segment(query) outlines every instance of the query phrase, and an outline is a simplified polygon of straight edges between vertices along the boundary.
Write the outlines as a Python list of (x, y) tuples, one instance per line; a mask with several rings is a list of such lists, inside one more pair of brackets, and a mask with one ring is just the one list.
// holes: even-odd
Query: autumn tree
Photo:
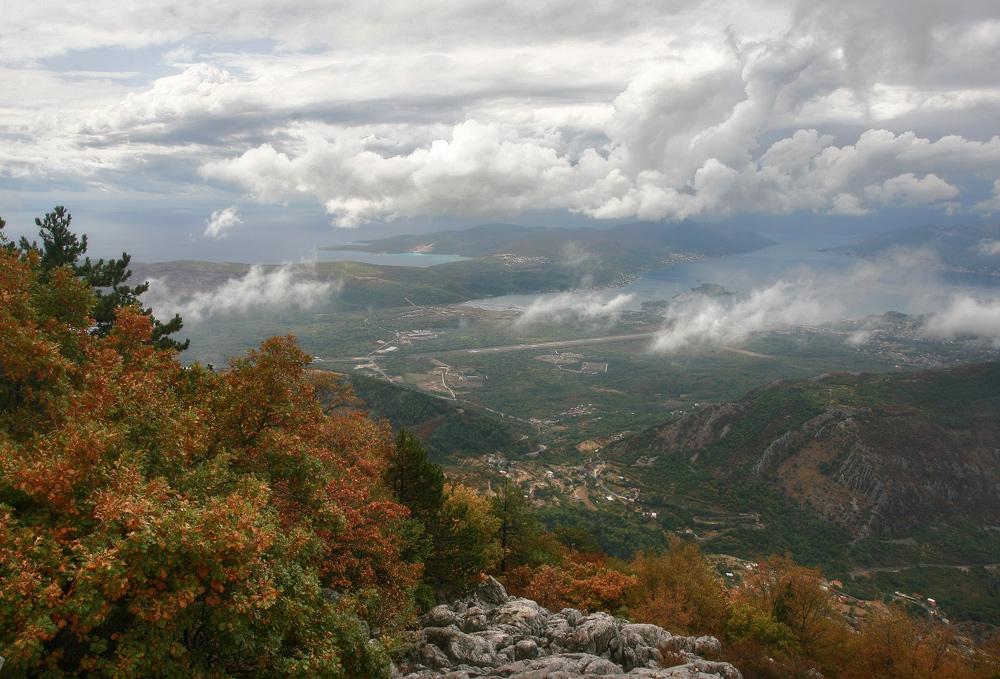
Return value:
[[(127, 306), (140, 306), (139, 297), (150, 288), (148, 282), (132, 285), (127, 284), (133, 273), (129, 268), (131, 256), (123, 252), (120, 259), (98, 260), (94, 261), (87, 257), (88, 239), (86, 235), (78, 237), (70, 228), (72, 217), (63, 206), (57, 206), (42, 218), (36, 218), (41, 244), (36, 241), (30, 242), (22, 236), (18, 245), (22, 253), (34, 252), (38, 255), (42, 281), (46, 282), (56, 269), (67, 268), (91, 288), (95, 298), (90, 313), (93, 323), (92, 332), (100, 335), (107, 334), (114, 325), (116, 309)], [(163, 323), (153, 317), (152, 310), (147, 308), (142, 311), (151, 319), (153, 327), (151, 342), (159, 349), (171, 348), (180, 351), (188, 348), (190, 340), (179, 342), (168, 337), (182, 329), (183, 323), (178, 313), (167, 323)]]
[(610, 558), (600, 552), (581, 552), (566, 547), (560, 559), (557, 563), (544, 563), (536, 566), (522, 565), (508, 571), (503, 583), (510, 594), (529, 598), (554, 611), (567, 607), (589, 612), (602, 611), (617, 614), (625, 614), (629, 593), (636, 583), (636, 577), (629, 572), (627, 564)]
[(819, 572), (796, 564), (787, 556), (774, 556), (759, 564), (745, 576), (744, 581), (731, 597), (726, 629), (727, 640), (740, 647), (742, 655), (784, 659), (797, 666), (799, 658), (828, 669), (841, 664), (850, 633), (844, 619), (837, 610), (833, 593), (823, 584)]
[(637, 621), (656, 624), (676, 634), (717, 634), (721, 631), (726, 615), (726, 590), (696, 544), (675, 539), (667, 549), (660, 551), (650, 550), (633, 558), (632, 565), (637, 581), (630, 595), (630, 612)]
[(958, 638), (954, 627), (940, 622), (934, 623), (914, 619), (898, 604), (872, 606), (852, 639), (842, 670), (842, 675), (850, 678), (891, 679), (985, 679), (995, 677), (1000, 669), (996, 655), (983, 648), (973, 648)]
[(393, 446), (387, 428), (357, 413), (324, 414), (305, 368), (311, 362), (290, 337), (270, 339), (219, 375), (199, 366), (181, 367), (174, 352), (155, 350), (151, 318), (136, 306), (119, 307), (107, 332), (91, 333), (97, 297), (71, 266), (43, 267), (41, 249), (8, 247), (0, 247), (0, 621), (0, 645), (5, 677), (386, 677), (388, 664), (383, 646), (365, 635), (363, 621), (378, 633), (390, 633), (405, 611), (417, 569), (399, 558), (398, 524), (408, 513), (380, 484)]

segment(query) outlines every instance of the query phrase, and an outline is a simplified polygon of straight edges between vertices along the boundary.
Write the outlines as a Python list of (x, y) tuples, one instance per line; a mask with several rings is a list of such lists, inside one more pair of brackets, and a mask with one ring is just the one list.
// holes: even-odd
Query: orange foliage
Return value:
[(821, 584), (821, 577), (818, 571), (797, 565), (788, 556), (780, 557), (774, 556), (759, 564), (747, 577), (743, 584), (733, 595), (733, 604), (750, 607), (791, 631), (795, 642), (804, 654), (828, 666), (839, 662), (850, 633), (844, 620), (837, 610), (833, 593)]
[(544, 565), (537, 567), (522, 566), (510, 571), (504, 581), (509, 594), (531, 598), (548, 609), (557, 611), (567, 607), (585, 611), (600, 611), (617, 612), (624, 608), (627, 594), (636, 581), (633, 576), (611, 566), (604, 555), (586, 554), (567, 552), (558, 566)]
[(375, 626), (393, 624), (416, 577), (415, 566), (403, 563), (393, 526), (407, 511), (386, 496), (379, 484), (392, 443), (386, 428), (356, 413), (323, 414), (304, 369), (311, 362), (290, 337), (270, 339), (219, 376), (198, 366), (181, 367), (174, 352), (153, 349), (149, 318), (136, 309), (120, 309), (113, 331), (101, 338), (88, 333), (92, 293), (66, 271), (58, 269), (42, 284), (36, 255), (0, 248), (0, 621), (0, 654), (6, 658), (5, 676), (153, 676), (378, 676), (386, 666), (376, 646), (368, 645), (344, 606), (329, 607), (320, 596), (320, 585), (343, 589)]
[(650, 552), (636, 556), (632, 563), (637, 579), (637, 585), (630, 594), (631, 612), (637, 621), (656, 624), (675, 634), (717, 634), (721, 629), (725, 613), (725, 589), (712, 571), (695, 543), (683, 543), (676, 541), (670, 548), (659, 553)]
[(842, 676), (851, 678), (890, 679), (984, 679), (997, 676), (999, 658), (983, 649), (972, 648), (957, 637), (953, 627), (941, 624), (928, 624), (912, 620), (901, 607), (891, 606), (873, 606), (860, 629), (846, 656)]

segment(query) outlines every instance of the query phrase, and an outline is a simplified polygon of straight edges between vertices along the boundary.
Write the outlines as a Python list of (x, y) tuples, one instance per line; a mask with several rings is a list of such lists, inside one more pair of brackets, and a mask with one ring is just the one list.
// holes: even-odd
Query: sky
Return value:
[(261, 262), (282, 246), (330, 243), (493, 221), (601, 225), (637, 220), (739, 220), (760, 227), (857, 230), (909, 223), (980, 223), (998, 220), (1000, 196), (1000, 5), (994, 0), (713, 0), (513, 1), (107, 0), (100, 3), (36, 0), (6, 3), (0, 35), (0, 212), (12, 235), (34, 232), (33, 217), (64, 204), (93, 244), (136, 252), (147, 261), (166, 254), (242, 249)]

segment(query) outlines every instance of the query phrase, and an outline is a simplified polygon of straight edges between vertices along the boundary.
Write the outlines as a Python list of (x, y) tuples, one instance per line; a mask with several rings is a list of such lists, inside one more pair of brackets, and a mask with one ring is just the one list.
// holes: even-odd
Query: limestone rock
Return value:
[[(420, 619), (424, 625), (414, 646), (402, 661), (399, 668), (402, 679), (577, 679), (588, 677), (607, 677), (611, 679), (742, 679), (740, 672), (727, 663), (708, 660), (719, 656), (720, 644), (714, 637), (676, 637), (656, 625), (634, 624), (603, 613), (585, 615), (573, 609), (552, 613), (531, 600), (508, 596), (500, 583), (490, 577), (470, 598), (432, 609)], [(666, 650), (678, 665), (666, 668), (658, 666)]]

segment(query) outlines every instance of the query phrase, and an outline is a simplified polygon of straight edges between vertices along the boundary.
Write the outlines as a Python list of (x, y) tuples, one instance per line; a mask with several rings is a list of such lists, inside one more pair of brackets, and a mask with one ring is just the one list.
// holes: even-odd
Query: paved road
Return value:
[(1000, 567), (1000, 564), (995, 563), (981, 564), (922, 564), (907, 564), (894, 566), (867, 568), (856, 569), (850, 572), (852, 579), (857, 575), (878, 572), (894, 572), (916, 568), (947, 568), (960, 569), (980, 567), (989, 568)]
[(454, 354), (479, 354), (518, 351), (531, 349), (548, 348), (594, 344), (602, 344), (643, 340), (653, 338), (656, 333), (649, 332), (632, 334), (570, 340), (552, 341), (536, 343), (525, 343), (513, 345), (506, 345), (423, 353), (418, 356), (436, 356)]

